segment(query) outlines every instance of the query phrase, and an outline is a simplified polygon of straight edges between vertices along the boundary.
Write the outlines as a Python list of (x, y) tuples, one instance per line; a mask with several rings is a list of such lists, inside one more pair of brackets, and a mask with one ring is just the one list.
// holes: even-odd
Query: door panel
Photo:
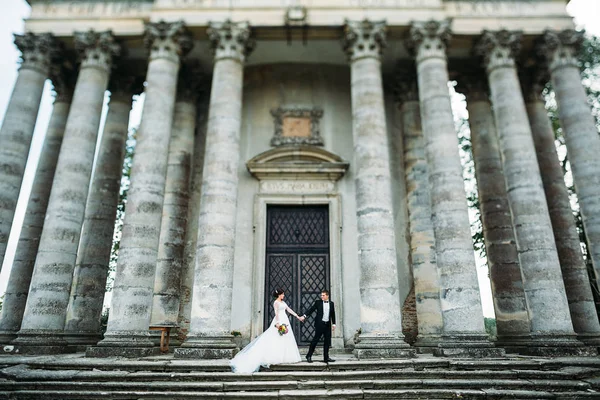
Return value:
[[(319, 298), (320, 292), (323, 288), (329, 288), (330, 282), (329, 259), (329, 215), (327, 206), (267, 206), (267, 236), (264, 328), (266, 329), (274, 317), (273, 303), (274, 299), (272, 294), (275, 289), (283, 289), (286, 293), (285, 301), (296, 313), (302, 313), (312, 305)], [(314, 334), (314, 316), (302, 324), (294, 318), (290, 319), (295, 336), (299, 345), (307, 345)]]

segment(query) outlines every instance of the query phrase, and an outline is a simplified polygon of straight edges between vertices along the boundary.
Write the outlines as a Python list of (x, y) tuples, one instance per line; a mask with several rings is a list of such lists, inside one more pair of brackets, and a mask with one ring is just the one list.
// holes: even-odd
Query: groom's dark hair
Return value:
[(324, 289), (320, 292), (323, 294), (325, 294), (329, 296), (330, 295), (328, 290)]

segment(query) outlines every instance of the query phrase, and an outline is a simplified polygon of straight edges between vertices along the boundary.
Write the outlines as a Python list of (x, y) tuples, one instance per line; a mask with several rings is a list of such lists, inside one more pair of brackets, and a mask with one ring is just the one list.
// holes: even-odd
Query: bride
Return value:
[[(267, 367), (272, 364), (293, 363), (300, 362), (301, 358), (295, 338), (286, 311), (294, 316), (301, 321), (304, 321), (304, 317), (300, 317), (291, 309), (287, 305), (283, 300), (285, 294), (283, 290), (277, 289), (274, 293), (275, 300), (273, 304), (275, 311), (275, 316), (268, 329), (258, 336), (238, 353), (230, 362), (231, 367), (233, 372), (240, 373), (250, 373), (258, 371), (261, 366)], [(284, 324), (288, 327), (288, 333), (280, 335), (278, 328)]]

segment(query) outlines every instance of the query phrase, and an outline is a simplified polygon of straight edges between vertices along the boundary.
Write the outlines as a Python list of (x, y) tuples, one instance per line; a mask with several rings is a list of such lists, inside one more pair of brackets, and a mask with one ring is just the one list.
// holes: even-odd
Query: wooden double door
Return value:
[[(280, 289), (285, 290), (285, 302), (300, 315), (308, 309), (320, 296), (321, 290), (330, 288), (330, 274), (329, 211), (327, 205), (294, 206), (270, 205), (267, 210), (266, 267), (264, 329), (268, 327), (274, 317), (273, 300), (273, 290)], [(314, 314), (303, 323), (291, 316), (290, 321), (298, 345), (308, 345), (314, 336)]]

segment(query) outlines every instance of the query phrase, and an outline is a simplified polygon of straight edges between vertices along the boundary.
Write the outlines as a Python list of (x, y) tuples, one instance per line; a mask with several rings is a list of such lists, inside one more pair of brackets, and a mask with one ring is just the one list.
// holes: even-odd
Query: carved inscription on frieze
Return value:
[(334, 183), (330, 181), (290, 181), (264, 180), (260, 182), (260, 191), (263, 193), (299, 194), (329, 193), (334, 191), (335, 187)]

